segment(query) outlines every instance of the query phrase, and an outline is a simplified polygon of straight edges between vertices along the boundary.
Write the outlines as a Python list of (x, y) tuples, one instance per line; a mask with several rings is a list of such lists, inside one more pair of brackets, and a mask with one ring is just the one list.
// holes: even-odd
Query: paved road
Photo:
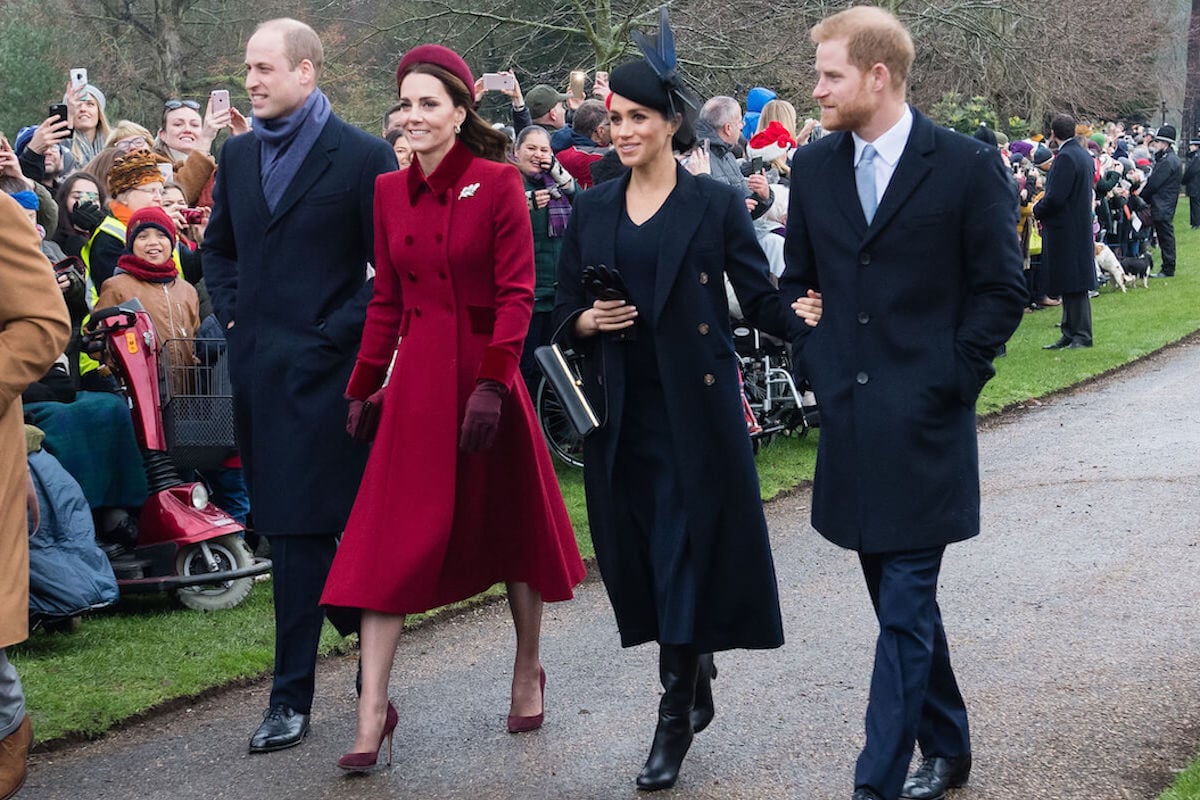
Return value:
[[(1200, 344), (1192, 342), (1083, 390), (987, 425), (981, 436), (984, 535), (947, 551), (940, 597), (961, 683), (973, 716), (976, 769), (969, 787), (952, 800), (1004, 798), (1153, 798), (1200, 746), (1200, 532)], [(244, 746), (267, 700), (266, 682), (226, 692), (94, 742), (36, 756), (23, 798), (205, 798), (635, 798), (633, 783), (652, 734), (658, 693), (654, 649), (620, 650), (601, 584), (591, 580), (573, 602), (550, 607), (545, 624), (544, 662), (549, 672), (546, 727), (516, 738), (503, 733), (513, 640), (505, 606), (499, 603), (412, 633), (402, 642), (393, 681), (401, 716), (394, 767), (368, 777), (344, 778), (333, 764), (353, 739), (353, 670), (349, 658), (323, 662), (311, 734), (301, 748), (266, 756), (247, 756)], [(679, 785), (663, 798), (847, 798), (861, 734), (875, 626), (854, 558), (824, 542), (808, 527), (808, 492), (769, 505), (788, 642), (780, 652), (721, 654), (717, 721), (695, 741)]]

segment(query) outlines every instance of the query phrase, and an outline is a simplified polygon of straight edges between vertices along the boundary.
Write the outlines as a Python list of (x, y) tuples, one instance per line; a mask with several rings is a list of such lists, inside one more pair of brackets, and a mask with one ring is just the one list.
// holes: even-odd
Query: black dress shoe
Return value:
[(972, 765), (971, 754), (955, 758), (933, 757), (924, 758), (915, 773), (904, 783), (900, 797), (906, 800), (944, 800), (947, 789), (961, 787), (967, 783)]
[(1174, 277), (1174, 272), (1169, 273), (1161, 271), (1149, 274), (1149, 278), (1165, 278)]
[(270, 707), (264, 715), (264, 719), (250, 740), (249, 753), (265, 753), (289, 748), (299, 744), (307, 732), (309, 725), (309, 715), (298, 712), (286, 705), (278, 704)]
[(868, 788), (864, 787), (860, 787), (853, 792), (852, 800), (883, 800), (880, 796)]
[(1070, 340), (1065, 339), (1061, 339), (1053, 343), (1042, 346), (1042, 349), (1049, 350), (1054, 350), (1061, 349), (1068, 346), (1070, 344)]
[(1066, 346), (1066, 349), (1077, 349), (1088, 348), (1092, 347), (1092, 344), (1082, 342), (1074, 341)]

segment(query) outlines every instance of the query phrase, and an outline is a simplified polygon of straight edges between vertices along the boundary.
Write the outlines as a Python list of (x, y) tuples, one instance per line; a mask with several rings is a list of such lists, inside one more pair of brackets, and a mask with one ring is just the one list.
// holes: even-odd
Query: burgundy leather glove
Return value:
[(508, 391), (506, 386), (495, 380), (486, 379), (478, 382), (467, 402), (460, 437), (460, 449), (468, 453), (490, 448), (494, 443), (499, 424), (502, 402)]
[(373, 441), (379, 424), (385, 388), (380, 388), (368, 397), (366, 401), (348, 397), (348, 410), (346, 426), (347, 433), (356, 441), (366, 443)]

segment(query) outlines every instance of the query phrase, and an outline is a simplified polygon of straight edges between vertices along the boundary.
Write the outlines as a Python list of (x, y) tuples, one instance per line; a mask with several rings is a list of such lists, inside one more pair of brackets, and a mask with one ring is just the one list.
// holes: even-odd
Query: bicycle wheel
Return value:
[(583, 467), (583, 440), (574, 429), (562, 405), (553, 389), (543, 376), (538, 386), (536, 400), (536, 408), (539, 421), (544, 437), (551, 452), (558, 459), (572, 466)]

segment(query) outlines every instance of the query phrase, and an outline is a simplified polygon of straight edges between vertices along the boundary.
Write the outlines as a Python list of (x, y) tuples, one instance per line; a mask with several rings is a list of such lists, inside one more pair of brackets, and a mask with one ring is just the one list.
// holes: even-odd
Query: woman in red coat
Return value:
[(323, 605), (361, 610), (362, 685), (355, 745), (338, 765), (351, 770), (370, 768), (398, 720), (387, 694), (388, 679), (405, 614), (424, 611), (472, 596), (504, 580), (518, 636), (508, 726), (512, 733), (541, 726), (545, 679), (538, 653), (543, 601), (567, 601), (584, 573), (567, 513), (518, 365), (533, 305), (534, 267), (530, 221), (519, 171), (505, 161), (507, 140), (475, 114), (471, 71), (455, 52), (437, 45), (423, 45), (408, 52), (399, 65), (400, 121), (416, 157), (409, 169), (379, 176), (375, 197), (375, 282), (358, 359), (347, 390), (352, 427), (366, 399), (383, 386), (395, 350), (395, 364), (385, 392), (381, 422), (359, 492), (324, 591)]

